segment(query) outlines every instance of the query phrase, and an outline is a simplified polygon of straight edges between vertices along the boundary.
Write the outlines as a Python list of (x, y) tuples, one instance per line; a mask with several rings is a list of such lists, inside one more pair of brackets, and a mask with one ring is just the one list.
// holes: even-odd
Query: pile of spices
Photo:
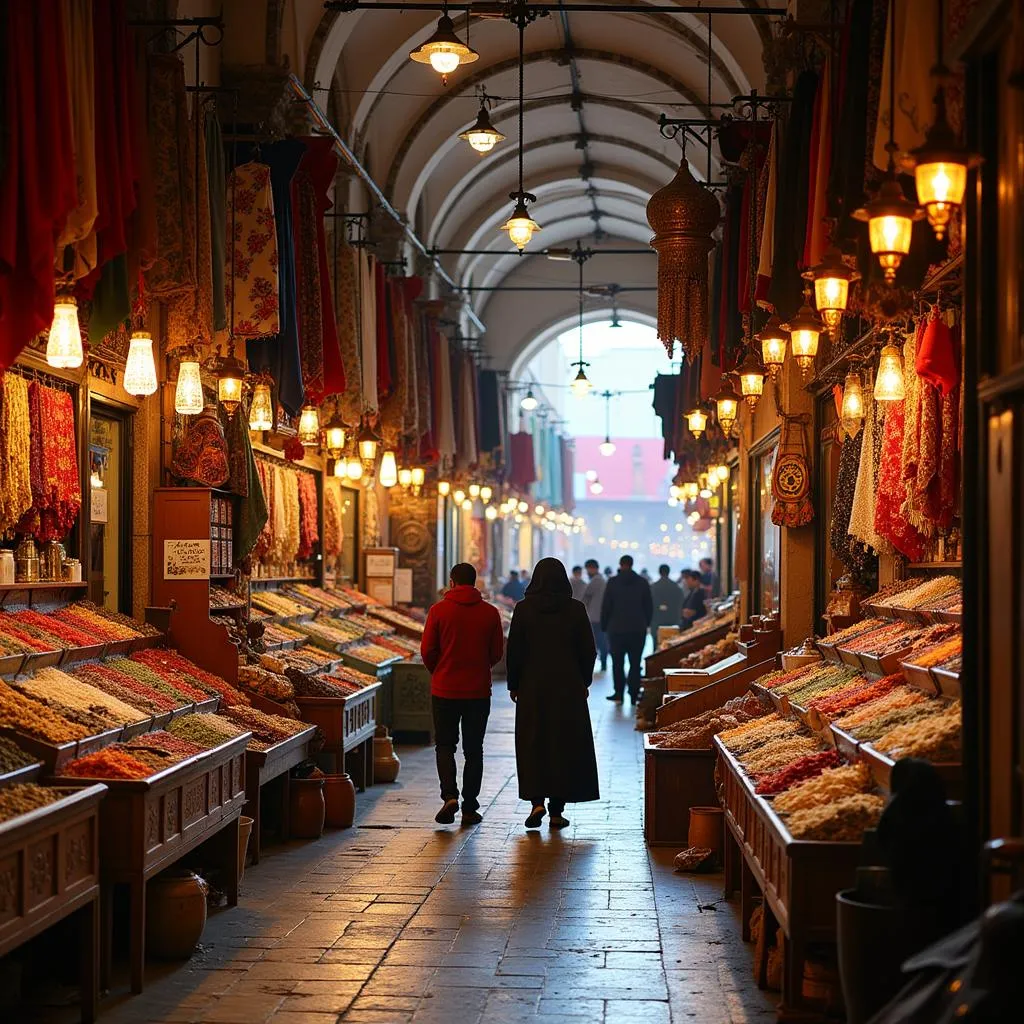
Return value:
[(0, 735), (0, 774), (6, 774), (36, 763), (37, 759), (25, 751), (10, 739)]
[(828, 635), (825, 639), (827, 643), (845, 647), (848, 642), (866, 633), (871, 632), (888, 624), (890, 620), (875, 618), (869, 618), (856, 623)]
[(862, 705), (835, 721), (836, 726), (847, 731), (876, 719), (892, 710), (907, 707), (928, 700), (927, 696), (918, 689), (901, 684), (895, 686), (886, 694)]
[(835, 750), (827, 750), (802, 757), (776, 772), (764, 776), (757, 782), (756, 793), (763, 795), (773, 795), (781, 793), (799, 783), (818, 776), (827, 769), (838, 767), (842, 761)]
[(882, 797), (871, 794), (856, 794), (841, 798), (834, 802), (793, 812), (786, 820), (787, 827), (793, 837), (797, 839), (821, 841), (860, 841), (865, 830), (876, 826), (886, 805)]
[(111, 659), (106, 662), (107, 667), (114, 671), (128, 675), (150, 686), (175, 697), (178, 707), (210, 699), (210, 694), (184, 677), (177, 676), (171, 671), (163, 672), (135, 657)]
[(835, 718), (853, 709), (887, 694), (895, 687), (903, 683), (903, 678), (900, 672), (875, 681), (869, 681), (860, 676), (852, 680), (850, 684), (834, 693), (821, 696), (809, 701), (807, 708), (817, 710), (819, 714)]
[(921, 582), (896, 594), (874, 600), (875, 605), (912, 609), (932, 608), (934, 602), (952, 593), (960, 594), (960, 580), (952, 576), (940, 576)]
[(50, 708), (19, 693), (0, 680), (0, 726), (54, 744), (60, 744), (87, 737), (92, 733), (86, 727), (68, 720), (62, 715)]
[(378, 682), (376, 677), (359, 671), (349, 666), (343, 665), (338, 665), (331, 673), (332, 679), (340, 679), (352, 684), (361, 689)]
[(724, 745), (736, 755), (740, 755), (778, 737), (798, 735), (800, 728), (799, 723), (794, 720), (787, 720), (773, 712), (761, 718), (722, 732), (720, 738)]
[(19, 784), (0, 789), (0, 822), (4, 822), (55, 802), (67, 795), (66, 791), (32, 784)]
[(935, 714), (939, 703), (936, 698), (932, 698), (903, 708), (893, 709), (875, 719), (854, 728), (850, 732), (855, 738), (863, 742), (870, 742), (878, 739), (890, 730), (897, 726), (909, 723)]
[(293, 685), (295, 696), (302, 697), (324, 697), (341, 698), (349, 696), (353, 693), (359, 691), (352, 684), (346, 685), (341, 680), (336, 681), (324, 676), (299, 674), (293, 678)]
[(831, 803), (851, 795), (868, 792), (871, 788), (871, 779), (869, 769), (864, 763), (852, 764), (826, 770), (816, 777), (795, 785), (774, 798), (773, 805), (777, 813), (789, 813)]
[(366, 643), (357, 645), (348, 649), (347, 653), (354, 657), (371, 664), (375, 665), (379, 665), (393, 658), (394, 653), (374, 643)]
[(822, 751), (823, 743), (813, 736), (799, 735), (776, 739), (740, 758), (740, 764), (748, 774), (755, 775), (771, 773), (781, 769), (798, 759)]
[(18, 677), (13, 684), (20, 692), (38, 700), (55, 703), (64, 708), (91, 712), (102, 716), (114, 724), (133, 724), (144, 720), (149, 716), (132, 705), (58, 669), (50, 667), (39, 670), (31, 677)]
[(94, 646), (98, 640), (83, 629), (51, 616), (45, 615), (30, 608), (13, 613), (13, 617), (26, 632), (35, 629), (58, 638), (60, 648), (73, 648)]
[(141, 748), (153, 748), (169, 754), (177, 754), (184, 758), (191, 757), (203, 752), (207, 749), (196, 743), (174, 735), (164, 730), (158, 730), (135, 738), (124, 745), (127, 749), (134, 750)]
[(251, 731), (258, 740), (272, 745), (289, 738), (306, 729), (308, 725), (281, 716), (268, 714), (251, 707), (236, 706), (226, 710), (225, 715), (240, 726)]
[(208, 696), (220, 695), (224, 705), (241, 704), (248, 704), (248, 699), (238, 690), (219, 677), (200, 668), (176, 652), (165, 649), (152, 648), (135, 653), (130, 660), (148, 666), (168, 679), (172, 684), (178, 686), (183, 677), (195, 688), (204, 691), (204, 699)]
[(913, 664), (922, 667), (937, 667), (942, 666), (953, 659), (962, 656), (962, 635), (958, 631), (957, 635), (953, 636), (934, 644), (915, 654), (912, 660)]
[(113, 745), (69, 762), (61, 770), (59, 774), (65, 776), (100, 779), (143, 779), (153, 774), (154, 768), (140, 757), (128, 752), (119, 745)]
[(961, 711), (959, 703), (953, 703), (938, 713), (894, 728), (883, 735), (872, 745), (895, 760), (905, 757), (921, 758), (937, 763), (959, 763), (962, 755), (961, 732)]
[(93, 606), (84, 602), (77, 602), (53, 613), (52, 617), (65, 621), (86, 631), (91, 631), (104, 640), (113, 641), (132, 639), (142, 635), (135, 625), (127, 625), (102, 614)]
[(173, 735), (189, 740), (207, 749), (219, 746), (249, 730), (239, 727), (223, 716), (201, 713), (185, 715), (172, 721), (167, 728)]
[(97, 605), (87, 599), (76, 603), (75, 607), (87, 610), (104, 618), (113, 623), (131, 630), (137, 635), (153, 637), (162, 635), (159, 629), (147, 623), (136, 621), (129, 616)]
[(114, 662), (86, 662), (74, 666), (70, 671), (74, 676), (101, 688), (127, 702), (149, 711), (154, 714), (175, 709), (192, 702), (168, 686), (165, 692), (113, 667)]
[(854, 668), (845, 666), (829, 665), (820, 669), (804, 681), (790, 682), (781, 687), (776, 687), (775, 691), (786, 696), (795, 705), (803, 707), (816, 698), (832, 694), (856, 681), (863, 679)]

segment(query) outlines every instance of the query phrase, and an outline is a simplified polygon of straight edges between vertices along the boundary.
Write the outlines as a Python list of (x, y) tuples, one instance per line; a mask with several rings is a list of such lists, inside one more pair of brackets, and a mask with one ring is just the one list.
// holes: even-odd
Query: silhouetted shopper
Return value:
[(477, 574), (472, 564), (460, 563), (451, 569), (449, 591), (429, 610), (421, 644), (421, 652), (425, 666), (431, 673), (431, 698), (435, 737), (436, 761), (443, 805), (434, 819), (441, 824), (452, 824), (459, 806), (459, 793), (455, 755), (461, 729), (464, 758), (462, 798), (462, 824), (471, 825), (481, 822), (478, 799), (483, 775), (483, 745), (491, 702), (491, 668), (501, 660), (503, 649), (502, 625), (497, 609), (485, 602), (475, 585)]
[(588, 579), (586, 588), (581, 599), (588, 613), (593, 631), (601, 673), (606, 670), (609, 651), (608, 646), (607, 636), (601, 627), (600, 618), (606, 581), (600, 570), (598, 562), (593, 559), (588, 559), (585, 563), (585, 569)]
[(683, 598), (682, 588), (670, 578), (670, 566), (662, 565), (658, 568), (659, 578), (651, 586), (654, 613), (651, 628), (651, 634), (657, 651), (658, 631), (659, 626), (671, 626), (676, 627), (680, 626)]
[(684, 579), (681, 627), (685, 630), (691, 628), (696, 620), (706, 615), (705, 592), (701, 582), (700, 574), (693, 570), (684, 570)]
[(628, 687), (631, 700), (635, 705), (638, 698), (641, 675), (641, 662), (647, 634), (653, 615), (653, 603), (650, 586), (633, 569), (633, 558), (625, 554), (619, 561), (619, 572), (606, 585), (601, 614), (601, 627), (608, 635), (613, 671), (614, 692), (606, 698), (622, 705), (627, 681), (625, 670), (625, 658), (629, 659)]
[(562, 828), (570, 824), (563, 814), (565, 803), (599, 800), (597, 766), (587, 701), (595, 660), (595, 644), (588, 615), (582, 603), (571, 598), (571, 586), (561, 561), (547, 557), (538, 563), (524, 600), (515, 607), (509, 634), (506, 662), (508, 686), (512, 700), (516, 702), (515, 744), (520, 798), (530, 801), (532, 808), (526, 828), (538, 828), (545, 814), (545, 798), (552, 828)]

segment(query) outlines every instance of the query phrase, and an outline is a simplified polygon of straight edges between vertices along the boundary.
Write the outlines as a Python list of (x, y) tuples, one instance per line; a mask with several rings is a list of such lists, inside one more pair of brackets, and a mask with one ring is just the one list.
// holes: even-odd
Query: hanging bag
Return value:
[(772, 474), (772, 493), (774, 502), (770, 518), (775, 525), (796, 528), (809, 524), (814, 518), (813, 504), (810, 497), (811, 481), (805, 432), (806, 416), (783, 416), (780, 443)]

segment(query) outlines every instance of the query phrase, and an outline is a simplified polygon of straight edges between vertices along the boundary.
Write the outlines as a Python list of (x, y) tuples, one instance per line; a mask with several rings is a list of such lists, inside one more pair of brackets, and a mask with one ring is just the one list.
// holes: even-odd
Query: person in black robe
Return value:
[(551, 828), (562, 829), (570, 823), (563, 815), (565, 803), (599, 800), (599, 788), (592, 730), (587, 703), (596, 654), (594, 636), (585, 606), (571, 597), (571, 586), (563, 564), (555, 558), (544, 558), (537, 565), (523, 601), (516, 605), (507, 641), (507, 681), (512, 700), (517, 703), (515, 739), (520, 798), (529, 800), (533, 809), (526, 821), (527, 828), (538, 828), (548, 808)]

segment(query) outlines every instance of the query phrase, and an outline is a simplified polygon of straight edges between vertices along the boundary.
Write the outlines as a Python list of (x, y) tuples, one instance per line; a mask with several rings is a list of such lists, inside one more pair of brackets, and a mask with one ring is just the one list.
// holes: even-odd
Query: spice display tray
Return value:
[(945, 696), (959, 699), (961, 695), (960, 673), (937, 667), (930, 670), (940, 693)]
[[(866, 742), (860, 745), (859, 757), (868, 767), (875, 782), (887, 795), (891, 792), (891, 776), (895, 761), (887, 755), (875, 749), (871, 743)], [(933, 763), (932, 766), (945, 785), (947, 799), (958, 799), (962, 796), (963, 780), (962, 767), (960, 763)]]
[(415, 640), (421, 640), (423, 635), (423, 627), (414, 628), (400, 623), (394, 623), (382, 617), (378, 612), (371, 608), (367, 614), (380, 621), (383, 629), (396, 633), (400, 636)]
[(725, 702), (748, 691), (750, 684), (774, 668), (776, 661), (774, 654), (764, 660), (751, 663), (744, 661), (738, 671), (705, 686), (687, 693), (675, 694), (655, 711), (656, 727), (660, 728), (722, 706)]
[(80, 996), (82, 1019), (90, 1024), (97, 1018), (99, 989), (99, 933), (98, 810), (107, 788), (102, 784), (64, 790), (62, 799), (0, 824), (0, 877), (4, 898), (0, 920), (0, 957), (72, 914), (79, 914)]
[[(725, 812), (726, 827), (748, 869), (741, 874), (741, 913), (746, 923), (754, 906), (750, 882), (757, 886), (778, 923), (785, 940), (781, 1012), (808, 1010), (803, 994), (803, 973), (809, 945), (816, 942), (836, 942), (835, 892), (852, 885), (860, 856), (860, 843), (798, 840), (792, 837), (767, 800), (758, 796), (732, 755), (716, 735), (714, 740), (721, 780), (720, 798)], [(727, 839), (727, 880), (731, 877), (729, 844)]]
[(730, 615), (722, 623), (711, 630), (696, 637), (682, 637), (665, 648), (649, 655), (645, 660), (645, 677), (653, 677), (661, 675), (668, 669), (677, 669), (682, 658), (724, 638), (734, 624), (734, 616)]
[(920, 666), (907, 662), (901, 662), (900, 668), (907, 683), (931, 695), (941, 692), (929, 668)]
[(280, 812), (281, 818), (281, 837), (285, 842), (290, 838), (289, 815), (290, 804), (289, 793), (289, 770), (309, 757), (309, 745), (316, 731), (315, 726), (311, 726), (301, 732), (261, 751), (247, 749), (245, 757), (246, 769), (246, 801), (244, 813), (253, 818), (253, 826), (249, 844), (253, 864), (259, 864), (261, 852), (261, 840), (260, 836), (262, 799), (261, 789), (267, 783), (282, 776)]
[(840, 658), (840, 662), (859, 671), (863, 671), (867, 666), (866, 655), (862, 655), (861, 653), (842, 648), (835, 648)]
[(6, 655), (0, 656), (0, 676), (17, 674), (21, 669), (26, 657), (23, 653), (22, 654)]
[(5, 729), (0, 731), (12, 738), (20, 747), (40, 761), (48, 772), (52, 772), (75, 758), (79, 740), (74, 740), (59, 744), (52, 744), (9, 729)]
[(962, 623), (962, 612), (946, 610), (940, 610), (936, 609), (929, 612), (937, 622), (949, 623), (958, 625)]
[(104, 653), (104, 657), (108, 658), (119, 657), (125, 657), (131, 652), (133, 641), (139, 638), (128, 638), (126, 639), (107, 642)]
[(834, 644), (821, 640), (817, 640), (816, 645), (824, 660), (833, 663), (838, 664), (842, 662), (842, 659)]
[(40, 774), (43, 767), (42, 762), (37, 762), (0, 775), (0, 788), (11, 785), (33, 782)]
[(21, 670), (25, 672), (33, 672), (46, 667), (54, 667), (58, 666), (63, 658), (65, 652), (62, 650), (38, 652), (26, 656), (24, 664)]
[(649, 736), (644, 735), (645, 782), (644, 833), (646, 845), (684, 847), (688, 844), (689, 816), (690, 808), (696, 806), (713, 806), (717, 804), (714, 776), (715, 756), (710, 748), (697, 750), (664, 748), (652, 745)]
[(63, 666), (102, 658), (106, 651), (106, 642), (82, 647), (65, 648), (60, 663)]
[(860, 746), (860, 742), (850, 734), (834, 725), (830, 725), (829, 729), (835, 741), (835, 747), (844, 758), (851, 761), (856, 760)]
[(138, 651), (166, 646), (166, 638), (163, 634), (156, 636), (141, 636), (128, 641), (129, 644), (128, 653), (134, 653)]
[(899, 619), (913, 625), (926, 625), (932, 622), (930, 614), (921, 609), (913, 609), (896, 607), (892, 609), (894, 618)]
[[(108, 792), (100, 808), (100, 861), (102, 884), (103, 945), (101, 960), (104, 988), (109, 984), (111, 934), (113, 911), (113, 887), (119, 883), (130, 887), (130, 956), (132, 992), (141, 992), (144, 984), (146, 884), (150, 878), (207, 840), (217, 837), (214, 854), (229, 905), (237, 904), (238, 819), (245, 801), (245, 747), (252, 735), (247, 731), (219, 746), (178, 763), (142, 780), (103, 780)], [(62, 778), (54, 781), (63, 786), (92, 786), (97, 780)]]
[(379, 664), (366, 661), (346, 651), (342, 653), (340, 659), (341, 663), (362, 672), (379, 678), (380, 674), (402, 659), (399, 655), (390, 658)]

